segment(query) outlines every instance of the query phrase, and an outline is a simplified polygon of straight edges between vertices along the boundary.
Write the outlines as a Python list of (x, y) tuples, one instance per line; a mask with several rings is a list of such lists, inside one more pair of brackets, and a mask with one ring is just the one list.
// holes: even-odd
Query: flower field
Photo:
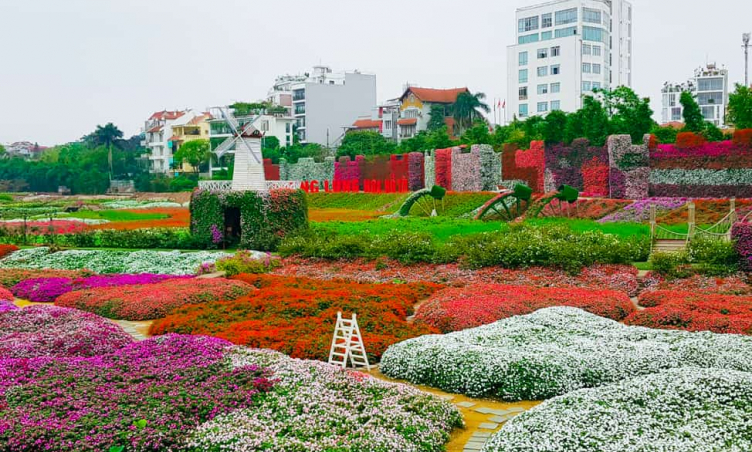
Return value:
[(752, 450), (752, 438), (747, 430), (752, 414), (752, 373), (717, 369), (683, 368), (640, 377), (593, 389), (584, 389), (554, 398), (513, 419), (483, 447), (482, 452), (521, 452), (536, 451), (559, 452), (611, 452), (682, 451), (703, 452)]
[(185, 306), (153, 324), (150, 331), (154, 335), (170, 333), (210, 335), (251, 347), (277, 350), (296, 358), (327, 360), (338, 310), (346, 316), (356, 313), (366, 349), (371, 360), (378, 359), (388, 346), (405, 339), (435, 332), (433, 328), (423, 325), (411, 325), (405, 319), (413, 313), (413, 305), (439, 288), (431, 284), (362, 284), (339, 281), (323, 281), (306, 278), (294, 278), (264, 275), (240, 275), (236, 278), (259, 288), (248, 296), (228, 301)]
[(22, 281), (30, 279), (43, 278), (60, 278), (73, 279), (83, 277), (90, 276), (91, 272), (87, 270), (63, 270), (41, 269), (0, 268), (0, 286), (7, 288), (11, 288)]
[(636, 310), (626, 293), (608, 290), (556, 287), (539, 288), (528, 286), (518, 286), (491, 284), (477, 284), (469, 287), (445, 289), (435, 294), (418, 309), (415, 318), (416, 323), (424, 323), (436, 328), (445, 333), (472, 328), (492, 323), (498, 320), (518, 315), (529, 314), (540, 309), (555, 306), (567, 306), (579, 308), (596, 315), (620, 321)]
[(184, 305), (209, 302), (227, 299), (235, 299), (249, 294), (255, 289), (244, 282), (219, 279), (174, 279), (148, 284), (98, 287), (65, 293), (57, 298), (55, 302), (57, 306), (74, 308), (95, 313), (107, 318), (131, 320), (149, 320), (163, 317)]
[(18, 250), (0, 261), (0, 269), (6, 268), (76, 270), (86, 269), (98, 273), (154, 273), (180, 275), (194, 274), (201, 264), (215, 261), (230, 254), (220, 252), (200, 252), (182, 253), (177, 251), (167, 252), (144, 250), (131, 252), (123, 251), (88, 250), (74, 250), (51, 253), (49, 248), (43, 247)]
[(54, 302), (56, 298), (63, 294), (74, 291), (104, 287), (114, 287), (128, 285), (140, 285), (157, 283), (168, 279), (185, 278), (187, 276), (158, 275), (153, 274), (138, 274), (134, 275), (99, 275), (75, 279), (67, 278), (35, 278), (23, 280), (10, 289), (16, 297), (35, 302)]
[(381, 371), (387, 376), (475, 397), (495, 397), (505, 400), (539, 400), (565, 394), (578, 389), (600, 386), (627, 378), (659, 372), (668, 369), (688, 367), (711, 367), (752, 372), (752, 338), (745, 336), (660, 330), (625, 325), (573, 308), (560, 307), (543, 309), (529, 315), (509, 318), (488, 325), (440, 336), (423, 336), (391, 346), (382, 356)]

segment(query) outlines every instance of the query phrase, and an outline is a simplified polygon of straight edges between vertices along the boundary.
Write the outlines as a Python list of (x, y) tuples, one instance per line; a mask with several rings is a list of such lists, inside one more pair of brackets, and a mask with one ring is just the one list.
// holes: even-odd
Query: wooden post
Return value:
[(688, 240), (691, 240), (694, 236), (695, 232), (696, 210), (696, 205), (691, 201), (688, 206)]
[(736, 206), (736, 199), (732, 197), (730, 200), (730, 214), (729, 219), (731, 226), (737, 221)]
[(651, 241), (655, 240), (656, 224), (656, 216), (657, 218), (656, 209), (656, 205), (651, 203), (650, 208), (650, 225), (651, 237)]

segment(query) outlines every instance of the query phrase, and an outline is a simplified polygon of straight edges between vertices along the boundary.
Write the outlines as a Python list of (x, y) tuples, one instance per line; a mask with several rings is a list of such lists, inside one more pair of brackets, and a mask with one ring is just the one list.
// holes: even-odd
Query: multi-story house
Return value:
[(358, 71), (334, 73), (328, 66), (315, 66), (312, 74), (297, 76), (287, 76), (278, 78), (270, 92), (269, 99), (283, 101), (283, 95), (292, 94), (292, 113), (296, 121), (295, 128), (301, 143), (317, 143), (328, 146), (336, 143), (351, 126), (357, 118), (369, 116), (376, 105), (376, 75), (365, 74)]
[(148, 149), (149, 171), (155, 173), (169, 174), (173, 163), (173, 155), (170, 138), (173, 136), (172, 125), (175, 121), (185, 115), (186, 111), (168, 111), (155, 112), (145, 123), (144, 130), (144, 138), (142, 145)]
[(662, 89), (662, 123), (683, 121), (683, 108), (680, 102), (681, 92), (688, 91), (693, 95), (700, 107), (703, 117), (708, 121), (719, 127), (725, 127), (726, 110), (728, 102), (728, 71), (724, 68), (719, 68), (714, 64), (709, 64), (695, 70), (694, 75), (687, 83), (681, 84), (665, 83)]
[(361, 117), (356, 120), (348, 131), (372, 131), (380, 133), (383, 137), (390, 141), (397, 141), (398, 137), (398, 122), (400, 114), (400, 103), (398, 99), (394, 99), (388, 101), (374, 109), (371, 115), (366, 117)]
[[(211, 117), (211, 113), (203, 113), (195, 114), (189, 111), (171, 123), (172, 135), (168, 143), (168, 147), (173, 155), (178, 152), (181, 146), (188, 142), (200, 139), (209, 139), (209, 120)], [(176, 172), (186, 172), (188, 173), (197, 171), (188, 162), (175, 161), (173, 156), (172, 168)]]
[(398, 128), (398, 141), (415, 137), (419, 132), (427, 130), (431, 115), (432, 105), (442, 106), (444, 113), (444, 120), (450, 136), (454, 136), (456, 132), (454, 119), (451, 114), (451, 105), (455, 103), (459, 94), (465, 92), (469, 92), (468, 88), (437, 89), (414, 87), (407, 87), (400, 99), (400, 115), (397, 122)]
[(506, 117), (509, 121), (515, 117), (524, 118), (534, 115), (544, 115), (552, 110), (575, 111), (581, 108), (583, 96), (591, 93), (596, 89), (611, 89), (632, 84), (632, 5), (624, 0), (557, 0), (537, 5), (518, 9), (516, 14), (517, 24), (516, 44), (508, 47), (508, 61), (507, 78), (508, 93)]

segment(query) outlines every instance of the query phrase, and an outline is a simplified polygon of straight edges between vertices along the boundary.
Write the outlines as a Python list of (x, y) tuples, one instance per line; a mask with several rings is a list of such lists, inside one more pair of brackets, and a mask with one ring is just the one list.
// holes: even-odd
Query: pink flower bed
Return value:
[(133, 338), (117, 325), (98, 316), (77, 310), (52, 306), (31, 306), (23, 309), (11, 310), (0, 313), (0, 357), (15, 359), (19, 358), (93, 356), (112, 352), (132, 342)]

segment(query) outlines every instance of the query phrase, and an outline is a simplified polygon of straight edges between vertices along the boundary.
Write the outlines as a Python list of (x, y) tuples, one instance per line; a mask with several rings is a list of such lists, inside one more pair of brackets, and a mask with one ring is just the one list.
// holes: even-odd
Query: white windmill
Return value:
[(261, 144), (263, 133), (254, 126), (255, 122), (259, 119), (259, 115), (252, 116), (238, 120), (229, 107), (219, 107), (212, 109), (212, 113), (219, 119), (224, 121), (230, 130), (231, 136), (225, 139), (213, 152), (218, 159), (229, 152), (234, 151), (234, 169), (231, 190), (236, 191), (244, 190), (263, 191), (268, 190), (264, 172)]

